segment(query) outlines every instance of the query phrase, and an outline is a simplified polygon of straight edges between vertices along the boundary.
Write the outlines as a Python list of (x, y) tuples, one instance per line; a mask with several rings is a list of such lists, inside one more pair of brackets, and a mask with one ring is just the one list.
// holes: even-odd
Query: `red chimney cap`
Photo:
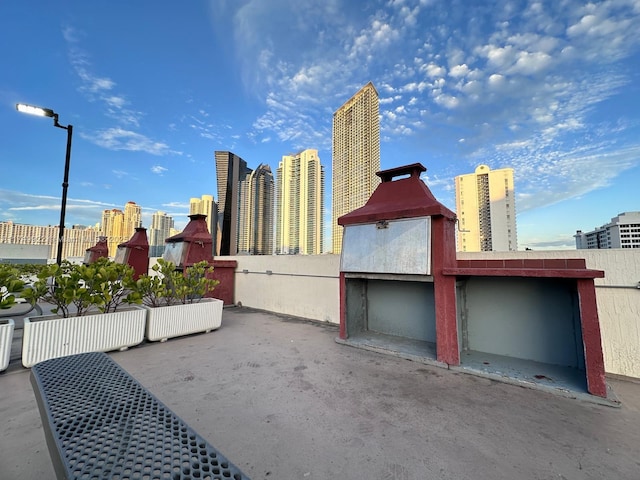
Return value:
[[(338, 218), (338, 225), (345, 225), (371, 223), (375, 223), (382, 220), (389, 220), (430, 216), (439, 216), (448, 218), (452, 220), (456, 218), (455, 214), (436, 199), (428, 187), (420, 178), (420, 174), (427, 170), (421, 163), (412, 164), (382, 171), (376, 173), (382, 180), (365, 205), (349, 213)], [(394, 177), (408, 174), (411, 176), (393, 181)]]

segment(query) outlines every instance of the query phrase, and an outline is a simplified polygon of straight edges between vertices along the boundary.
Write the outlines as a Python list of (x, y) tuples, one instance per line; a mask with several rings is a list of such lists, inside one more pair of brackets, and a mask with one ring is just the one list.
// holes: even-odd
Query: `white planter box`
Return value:
[(4, 371), (8, 366), (10, 360), (10, 356), (12, 344), (12, 340), (14, 328), (14, 320), (10, 319), (0, 319), (0, 371)]
[(146, 307), (148, 314), (146, 336), (149, 341), (165, 341), (169, 338), (201, 332), (208, 332), (221, 326), (223, 303), (221, 299), (205, 298), (197, 303), (176, 305), (152, 308)]
[(28, 368), (44, 360), (89, 352), (105, 352), (119, 349), (124, 350), (132, 346), (140, 344), (144, 338), (146, 315), (146, 310), (137, 306), (133, 306), (111, 313), (103, 314), (99, 313), (77, 317), (61, 318), (54, 315), (50, 315), (25, 318), (23, 335), (22, 358), (23, 365)]

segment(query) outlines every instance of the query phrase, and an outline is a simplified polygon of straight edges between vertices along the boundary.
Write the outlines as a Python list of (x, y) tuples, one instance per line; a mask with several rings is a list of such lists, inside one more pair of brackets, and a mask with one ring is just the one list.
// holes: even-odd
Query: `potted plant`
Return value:
[(206, 277), (214, 269), (205, 261), (199, 262), (187, 268), (185, 273), (176, 270), (173, 263), (160, 258), (157, 264), (152, 267), (153, 275), (142, 275), (137, 281), (134, 291), (148, 310), (146, 336), (149, 341), (165, 341), (169, 338), (200, 332), (208, 332), (219, 328), (221, 324), (223, 301), (217, 299), (204, 297), (220, 282)]
[[(21, 280), (19, 272), (16, 268), (6, 264), (0, 264), (0, 310), (9, 310), (16, 302), (16, 298), (15, 294), (24, 290), (24, 282)], [(14, 327), (14, 320), (9, 318), (0, 318), (0, 371), (4, 371), (9, 365)]]
[(25, 318), (23, 335), (22, 362), (25, 367), (30, 367), (42, 360), (81, 353), (99, 351), (123, 350), (143, 342), (146, 317), (146, 311), (135, 304), (141, 303), (139, 298), (131, 289), (134, 284), (133, 270), (130, 266), (113, 262), (106, 258), (101, 258), (89, 265), (76, 265), (65, 261), (60, 265), (50, 265), (40, 271), (32, 289), (27, 289), (23, 296), (32, 303), (40, 301), (54, 305), (51, 315), (37, 316)]

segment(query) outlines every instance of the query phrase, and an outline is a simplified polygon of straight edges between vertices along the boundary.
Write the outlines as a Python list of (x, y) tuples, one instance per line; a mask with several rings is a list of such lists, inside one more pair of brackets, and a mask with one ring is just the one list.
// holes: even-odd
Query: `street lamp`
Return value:
[(53, 117), (54, 121), (54, 126), (60, 128), (67, 130), (67, 141), (64, 174), (62, 186), (62, 198), (60, 218), (58, 246), (56, 264), (61, 265), (62, 257), (65, 217), (67, 197), (68, 181), (70, 161), (71, 149), (73, 126), (70, 124), (66, 126), (62, 125), (58, 122), (58, 114), (50, 109), (24, 104), (17, 104), (16, 109), (21, 112), (39, 116)]

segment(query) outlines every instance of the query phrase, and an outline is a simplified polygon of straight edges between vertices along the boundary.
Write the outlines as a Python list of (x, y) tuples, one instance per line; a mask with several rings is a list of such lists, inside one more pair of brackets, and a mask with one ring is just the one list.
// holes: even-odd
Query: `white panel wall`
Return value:
[(339, 271), (340, 257), (336, 255), (274, 255), (272, 256), (251, 256), (217, 257), (222, 260), (233, 259), (238, 261), (235, 280), (235, 303), (245, 306), (295, 316), (339, 324)]

